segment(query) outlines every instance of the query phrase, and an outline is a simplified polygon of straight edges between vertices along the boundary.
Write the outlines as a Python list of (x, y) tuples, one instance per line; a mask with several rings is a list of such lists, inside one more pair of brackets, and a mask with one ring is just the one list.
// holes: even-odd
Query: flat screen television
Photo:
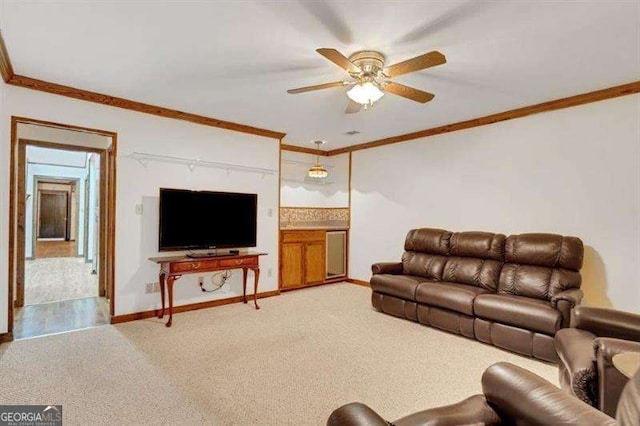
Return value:
[(159, 237), (159, 251), (226, 248), (256, 247), (257, 219), (257, 194), (183, 190), (160, 188)]

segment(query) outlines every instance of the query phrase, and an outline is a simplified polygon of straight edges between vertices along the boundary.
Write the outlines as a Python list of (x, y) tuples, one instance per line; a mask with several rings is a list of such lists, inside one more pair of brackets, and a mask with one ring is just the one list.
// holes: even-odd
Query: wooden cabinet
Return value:
[(304, 282), (303, 278), (304, 274), (304, 244), (293, 242), (291, 243), (282, 243), (280, 251), (280, 287), (285, 289), (298, 287)]
[(325, 283), (326, 279), (326, 231), (322, 230), (296, 230), (294, 231), (281, 231), (280, 264), (280, 288), (284, 290), (289, 289), (298, 288)]

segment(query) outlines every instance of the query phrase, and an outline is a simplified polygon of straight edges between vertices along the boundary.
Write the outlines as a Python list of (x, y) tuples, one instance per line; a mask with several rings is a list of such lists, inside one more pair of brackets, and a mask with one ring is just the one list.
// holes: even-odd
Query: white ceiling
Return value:
[[(324, 148), (331, 149), (437, 126), (563, 97), (640, 80), (640, 2), (636, 0), (542, 1), (290, 1), (164, 1), (160, 2), (142, 1), (3, 1), (0, 11), (0, 24), (17, 74), (287, 133), (286, 143), (311, 147), (309, 141), (320, 138), (328, 141)], [(397, 78), (399, 82), (434, 93), (436, 98), (425, 106), (388, 94), (372, 110), (352, 115), (343, 114), (347, 102), (345, 87), (298, 95), (287, 95), (286, 89), (344, 79), (346, 73), (314, 52), (317, 47), (334, 47), (348, 55), (360, 49), (374, 49), (385, 53), (390, 64), (436, 49), (447, 55), (448, 64)], [(357, 136), (344, 135), (349, 130), (361, 131)]]

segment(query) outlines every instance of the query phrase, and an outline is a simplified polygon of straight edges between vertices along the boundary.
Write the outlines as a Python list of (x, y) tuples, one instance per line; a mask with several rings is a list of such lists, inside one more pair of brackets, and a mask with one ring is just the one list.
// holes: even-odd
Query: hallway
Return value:
[(54, 258), (41, 258), (25, 261), (25, 305), (31, 305), (98, 296), (98, 276), (92, 273), (92, 263), (85, 263), (85, 258), (77, 257), (58, 257)]

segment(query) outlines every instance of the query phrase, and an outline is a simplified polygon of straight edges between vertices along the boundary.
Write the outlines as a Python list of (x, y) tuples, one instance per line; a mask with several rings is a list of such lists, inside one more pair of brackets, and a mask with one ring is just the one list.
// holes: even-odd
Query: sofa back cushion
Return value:
[(506, 240), (505, 249), (505, 263), (500, 274), (498, 289), (499, 293), (511, 294), (545, 300), (549, 300), (555, 295), (567, 289), (581, 287), (581, 276), (579, 271), (582, 266), (584, 249), (582, 241), (575, 237), (569, 237), (553, 234), (521, 234), (509, 236)]
[(451, 235), (450, 242), (450, 254), (444, 266), (442, 280), (481, 287), (492, 292), (496, 292), (504, 254), (504, 246), (506, 238), (503, 234), (496, 234), (484, 232), (458, 232)]
[(407, 235), (405, 242), (405, 252), (402, 257), (403, 269), (403, 274), (419, 276), (438, 281), (442, 279), (443, 270), (449, 251), (449, 244), (452, 233), (446, 230), (429, 228), (423, 228), (410, 230)]

